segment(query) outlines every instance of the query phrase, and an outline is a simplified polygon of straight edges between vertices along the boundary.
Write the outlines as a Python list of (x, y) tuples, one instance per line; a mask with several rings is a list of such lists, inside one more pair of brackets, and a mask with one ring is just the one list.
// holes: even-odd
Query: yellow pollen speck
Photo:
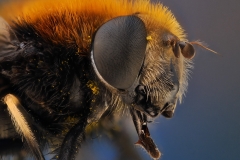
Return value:
[(152, 37), (151, 36), (147, 36), (146, 38), (148, 41), (152, 40)]
[(87, 85), (87, 87), (91, 89), (93, 94), (95, 95), (99, 94), (99, 89), (96, 84), (95, 82), (90, 80), (91, 81), (88, 81), (86, 85)]

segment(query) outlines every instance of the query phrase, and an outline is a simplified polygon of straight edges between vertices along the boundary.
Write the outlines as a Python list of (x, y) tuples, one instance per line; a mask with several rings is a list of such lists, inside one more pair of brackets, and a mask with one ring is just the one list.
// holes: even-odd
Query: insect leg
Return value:
[(84, 131), (87, 124), (87, 119), (82, 119), (73, 127), (72, 127), (65, 137), (60, 150), (59, 157), (55, 157), (59, 159), (57, 160), (61, 160), (74, 159), (76, 155), (77, 151), (78, 151), (82, 141), (84, 141), (85, 137)]
[(39, 147), (39, 145), (31, 129), (27, 120), (30, 117), (27, 117), (27, 114), (24, 108), (20, 103), (18, 99), (14, 95), (10, 94), (8, 94), (4, 97), (4, 101), (7, 105), (7, 109), (11, 117), (12, 121), (13, 124), (17, 132), (20, 135), (25, 139), (27, 143), (30, 150), (36, 158), (36, 159), (40, 160), (44, 160), (44, 157)]

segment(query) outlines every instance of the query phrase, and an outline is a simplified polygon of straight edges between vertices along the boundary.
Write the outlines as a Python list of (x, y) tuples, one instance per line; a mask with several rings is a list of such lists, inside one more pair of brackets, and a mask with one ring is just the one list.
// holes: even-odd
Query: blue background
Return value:
[[(239, 99), (240, 91), (240, 0), (209, 0), (205, 1), (201, 0), (161, 0), (163, 4), (169, 7), (188, 34), (189, 41), (200, 40), (206, 42), (210, 48), (218, 52), (218, 55), (212, 53), (200, 48), (197, 49), (197, 53), (194, 59), (194, 68), (189, 83), (189, 88), (182, 104), (177, 107), (174, 117), (171, 119), (166, 119), (162, 117), (157, 118), (149, 126), (152, 137), (163, 154), (161, 160), (238, 160), (240, 156), (240, 103)], [(110, 140), (103, 135), (95, 139), (88, 141), (86, 146), (82, 149), (79, 157), (83, 160), (112, 160), (116, 159), (116, 151)], [(131, 120), (123, 122), (128, 125), (126, 130), (131, 137), (133, 144), (137, 139), (136, 133), (132, 125)], [(144, 160), (151, 160), (146, 152), (138, 147), (134, 147)]]
[[(200, 0), (161, 0), (163, 4), (169, 7), (188, 34), (189, 41), (200, 40), (206, 42), (210, 48), (220, 53), (217, 55), (197, 47), (197, 53), (194, 59), (194, 68), (190, 78), (188, 91), (184, 99), (182, 104), (177, 107), (174, 117), (171, 119), (167, 119), (160, 117), (153, 122), (149, 127), (152, 137), (163, 154), (161, 160), (240, 160), (240, 64), (240, 1), (236, 0), (210, 0), (206, 1)], [(115, 159), (114, 154), (115, 153), (108, 142), (97, 139), (90, 150), (99, 156), (93, 160), (111, 160)], [(144, 160), (151, 160), (146, 152), (139, 148), (135, 147)], [(129, 127), (129, 134), (132, 136), (133, 142), (137, 140), (134, 130)]]

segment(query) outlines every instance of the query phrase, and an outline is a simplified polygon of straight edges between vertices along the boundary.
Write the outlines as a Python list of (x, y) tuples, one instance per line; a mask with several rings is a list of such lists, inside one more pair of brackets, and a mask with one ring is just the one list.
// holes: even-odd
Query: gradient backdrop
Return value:
[[(218, 52), (218, 55), (212, 53), (197, 47), (197, 53), (194, 59), (194, 69), (189, 82), (189, 88), (182, 104), (177, 107), (175, 115), (172, 119), (166, 119), (162, 117), (155, 120), (149, 127), (153, 138), (161, 151), (163, 155), (161, 160), (240, 160), (240, 64), (240, 1), (238, 0), (181, 0), (160, 0), (163, 4), (169, 7), (188, 34), (189, 41), (200, 40), (206, 42), (210, 48)], [(92, 140), (82, 151), (82, 160), (112, 160), (116, 159), (116, 152), (112, 147), (111, 141), (100, 137)], [(128, 131), (132, 138), (133, 142), (137, 140), (136, 133), (130, 120), (130, 126)], [(149, 156), (143, 150), (136, 147), (144, 160), (150, 160)], [(87, 154), (91, 150), (92, 156)]]

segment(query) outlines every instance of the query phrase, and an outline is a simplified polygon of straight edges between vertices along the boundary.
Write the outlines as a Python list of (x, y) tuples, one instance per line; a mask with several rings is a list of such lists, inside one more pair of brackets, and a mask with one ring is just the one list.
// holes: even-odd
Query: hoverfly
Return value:
[[(38, 0), (25, 2), (20, 6), (12, 4), (2, 9), (0, 23), (0, 93), (2, 100), (2, 108), (6, 109), (15, 130), (29, 149), (36, 159), (44, 159), (42, 149), (45, 144), (51, 145), (53, 140), (57, 152), (55, 158), (60, 159), (74, 159), (77, 151), (85, 136), (86, 127), (104, 118), (110, 114), (116, 114), (122, 110), (129, 112), (135, 126), (139, 139), (136, 143), (144, 148), (152, 158), (159, 159), (161, 154), (151, 137), (147, 126), (149, 117), (153, 118), (162, 115), (169, 118), (173, 116), (177, 103), (181, 101), (187, 87), (189, 71), (192, 65), (191, 61), (195, 53), (193, 42), (189, 42), (182, 28), (170, 11), (160, 3), (152, 4), (147, 0), (99, 0), (69, 1), (63, 0), (57, 1)], [(16, 6), (14, 10), (2, 13), (7, 9)]]

